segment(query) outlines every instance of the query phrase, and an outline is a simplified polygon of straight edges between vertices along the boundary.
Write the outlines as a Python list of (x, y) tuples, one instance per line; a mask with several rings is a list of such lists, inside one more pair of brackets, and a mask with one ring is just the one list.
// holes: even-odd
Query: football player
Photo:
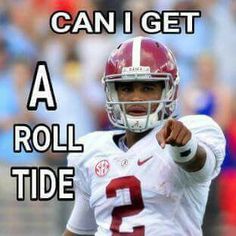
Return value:
[(113, 51), (106, 63), (104, 81), (106, 96), (106, 107), (109, 119), (114, 126), (120, 130), (96, 132), (86, 135), (78, 141), (84, 145), (84, 153), (73, 153), (68, 155), (68, 165), (75, 168), (74, 184), (76, 197), (74, 207), (66, 227), (64, 236), (83, 235), (110, 236), (157, 236), (170, 235), (181, 236), (202, 235), (201, 227), (208, 196), (211, 180), (219, 174), (221, 165), (225, 154), (225, 138), (219, 126), (209, 117), (201, 115), (186, 116), (179, 119), (174, 118), (173, 113), (175, 111), (179, 81), (178, 70), (175, 59), (172, 53), (167, 47), (152, 39), (143, 37), (136, 37), (121, 44)]

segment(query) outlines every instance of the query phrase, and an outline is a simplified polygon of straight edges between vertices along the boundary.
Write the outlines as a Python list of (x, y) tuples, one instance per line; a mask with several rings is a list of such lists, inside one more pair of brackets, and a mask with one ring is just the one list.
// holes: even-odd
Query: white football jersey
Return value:
[(74, 178), (76, 195), (75, 206), (67, 225), (68, 230), (78, 234), (94, 234), (98, 236), (159, 236), (170, 235), (181, 236), (202, 235), (201, 227), (207, 200), (210, 183), (213, 178), (218, 175), (225, 153), (225, 138), (219, 126), (208, 116), (187, 116), (180, 119), (192, 132), (207, 152), (207, 159), (211, 154), (215, 162), (214, 172), (202, 175), (202, 170), (195, 172), (186, 172), (173, 161), (167, 146), (163, 150), (158, 144), (155, 136), (160, 127), (154, 129), (125, 152), (118, 147), (113, 138), (116, 135), (124, 133), (124, 131), (111, 131), (95, 132), (81, 138), (79, 142), (84, 144), (84, 153), (73, 153), (68, 156), (68, 165), (75, 167), (75, 174)]

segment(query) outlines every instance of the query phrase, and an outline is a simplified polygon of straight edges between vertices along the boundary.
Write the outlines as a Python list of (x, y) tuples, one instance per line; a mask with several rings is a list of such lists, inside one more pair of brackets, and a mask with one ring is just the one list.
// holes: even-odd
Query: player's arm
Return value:
[[(88, 178), (82, 165), (80, 161), (83, 160), (85, 153), (81, 154), (75, 153), (70, 153), (67, 158), (69, 167), (73, 167), (75, 173), (73, 179), (73, 185), (75, 196), (74, 206), (68, 221), (63, 235), (66, 236), (78, 235), (83, 236), (91, 236), (95, 234), (97, 227), (93, 210), (90, 206), (89, 199), (90, 201), (90, 192), (89, 187)], [(81, 139), (77, 142), (84, 144), (84, 140)]]
[(66, 226), (63, 236), (75, 236), (79, 235), (84, 236), (90, 236), (94, 235), (95, 232), (97, 227), (94, 216), (93, 210), (90, 208), (89, 201), (88, 197), (82, 192), (78, 186), (75, 186), (75, 201), (73, 209), (69, 219)]
[[(81, 234), (77, 234), (73, 233), (66, 229), (63, 235), (64, 236), (85, 236)], [(90, 236), (94, 236), (92, 235), (87, 235)]]
[(165, 148), (166, 144), (170, 144), (170, 149), (171, 155), (176, 163), (183, 168), (186, 172), (193, 172), (198, 171), (202, 169), (206, 161), (207, 155), (205, 148), (198, 144), (197, 139), (193, 136), (191, 132), (182, 122), (173, 119), (169, 119), (166, 123), (162, 128), (157, 134), (156, 137), (159, 144), (162, 148)]
[[(81, 184), (85, 182), (85, 179), (82, 178), (83, 175), (77, 170), (75, 165), (76, 174), (74, 177), (74, 185), (75, 197), (74, 206), (69, 219), (67, 223), (66, 228), (63, 235), (66, 236), (72, 236), (76, 235), (87, 236), (91, 236), (95, 234), (97, 227), (94, 215), (93, 209), (91, 209), (89, 202), (89, 195), (86, 191), (85, 187)], [(68, 166), (73, 166), (72, 159), (73, 161), (72, 156), (68, 156)]]

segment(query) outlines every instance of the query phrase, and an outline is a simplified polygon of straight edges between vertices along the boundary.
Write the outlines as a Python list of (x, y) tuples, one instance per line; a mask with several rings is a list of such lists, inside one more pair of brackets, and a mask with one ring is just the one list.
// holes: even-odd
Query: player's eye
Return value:
[(117, 83), (116, 85), (116, 89), (119, 93), (119, 91), (124, 93), (131, 92), (133, 89), (133, 84), (131, 83)]
[(149, 91), (153, 91), (155, 88), (155, 86), (151, 85), (146, 85), (144, 86), (143, 87), (143, 91), (148, 92)]
[(133, 88), (134, 87), (130, 84), (124, 84), (120, 86), (119, 89), (121, 92), (126, 92), (124, 93), (131, 92), (132, 92)]
[(121, 91), (124, 92), (131, 92), (132, 90), (132, 88), (128, 86), (126, 86), (122, 88)]

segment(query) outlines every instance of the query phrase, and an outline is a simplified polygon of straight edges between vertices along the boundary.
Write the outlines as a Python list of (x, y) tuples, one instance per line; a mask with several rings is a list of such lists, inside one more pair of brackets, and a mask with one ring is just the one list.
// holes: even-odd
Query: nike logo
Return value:
[(137, 164), (139, 165), (137, 166), (141, 166), (142, 165), (152, 158), (154, 157), (152, 156), (150, 156), (150, 157), (141, 161), (142, 160), (138, 160)]

